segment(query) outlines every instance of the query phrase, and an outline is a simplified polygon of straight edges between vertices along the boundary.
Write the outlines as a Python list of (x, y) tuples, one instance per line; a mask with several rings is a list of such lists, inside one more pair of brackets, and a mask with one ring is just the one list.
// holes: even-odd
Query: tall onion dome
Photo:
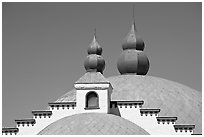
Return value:
[(122, 74), (133, 73), (139, 75), (146, 75), (149, 69), (149, 61), (147, 57), (144, 53), (143, 51), (145, 46), (144, 42), (140, 36), (138, 34), (135, 26), (135, 22), (133, 22), (131, 29), (125, 38), (124, 41), (122, 45), (123, 51), (119, 58), (117, 62), (117, 67), (120, 73)]
[(84, 66), (87, 72), (99, 72), (103, 73), (103, 71), (105, 67), (105, 61), (101, 55), (102, 53), (102, 49), (100, 45), (98, 43), (96, 39), (96, 35), (94, 32), (94, 37), (88, 48), (87, 53), (88, 51), (88, 55), (86, 59), (85, 58)]

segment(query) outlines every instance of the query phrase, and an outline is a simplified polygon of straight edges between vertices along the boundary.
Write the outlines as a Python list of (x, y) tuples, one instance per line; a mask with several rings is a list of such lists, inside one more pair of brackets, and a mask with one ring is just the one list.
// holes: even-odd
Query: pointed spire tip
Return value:
[(96, 40), (96, 28), (94, 28), (94, 37)]

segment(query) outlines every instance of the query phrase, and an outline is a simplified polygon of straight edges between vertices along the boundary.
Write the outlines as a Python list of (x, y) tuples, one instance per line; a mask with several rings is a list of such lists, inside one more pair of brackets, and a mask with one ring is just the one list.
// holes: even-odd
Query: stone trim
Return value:
[(164, 125), (166, 121), (167, 125), (168, 124), (171, 122), (173, 125), (177, 119), (177, 117), (156, 117), (159, 125), (161, 121)]
[(187, 132), (189, 130), (191, 133), (195, 127), (195, 125), (174, 125), (174, 128), (177, 133), (179, 129), (181, 133), (182, 132), (184, 131)]
[(48, 103), (49, 105), (52, 109), (57, 108), (58, 110), (60, 106), (63, 110), (64, 109), (67, 108), (68, 109), (72, 107), (73, 110), (76, 106), (76, 102), (54, 102), (52, 103)]
[(151, 117), (154, 113), (156, 117), (160, 111), (160, 109), (140, 109), (141, 116), (143, 116), (144, 113), (146, 117), (149, 113)]
[(32, 113), (35, 117), (36, 119), (38, 115), (40, 119), (42, 117), (43, 115), (45, 119), (48, 115), (49, 119), (52, 114), (52, 111), (44, 110), (33, 110)]
[(20, 125), (24, 126), (26, 123), (28, 127), (31, 123), (32, 126), (34, 126), (35, 122), (36, 124), (35, 119), (19, 119), (14, 121), (17, 123), (17, 126), (21, 126)]
[(8, 132), (9, 133), (10, 133), (11, 136), (13, 132), (15, 135), (19, 132), (19, 129), (14, 127), (5, 127), (3, 128), (2, 129), (2, 135), (4, 132), (6, 136)]
[(140, 109), (144, 103), (144, 101), (110, 101), (110, 108), (116, 107), (115, 108), (118, 106), (120, 106), (121, 109), (123, 105), (124, 106), (125, 106), (126, 109), (128, 105), (131, 109), (133, 106), (136, 108), (139, 106)]

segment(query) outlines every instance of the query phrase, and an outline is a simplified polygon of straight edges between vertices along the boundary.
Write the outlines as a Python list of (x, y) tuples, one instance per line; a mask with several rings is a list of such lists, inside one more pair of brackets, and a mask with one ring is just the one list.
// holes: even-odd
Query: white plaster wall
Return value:
[[(169, 122), (169, 123), (168, 125), (166, 121), (164, 124), (163, 124), (161, 121), (160, 124), (157, 123), (154, 129), (153, 127), (152, 130), (154, 130), (154, 134), (170, 135), (175, 135), (176, 133), (173, 125), (175, 124), (171, 122)], [(155, 118), (156, 120), (156, 117)]]
[(125, 119), (129, 120), (134, 123), (136, 124), (145, 130), (150, 134), (154, 134), (154, 132), (152, 128), (157, 124), (156, 117), (154, 116), (141, 116), (140, 112), (140, 108), (139, 107), (135, 108), (135, 107), (130, 108), (130, 106), (126, 106), (128, 107), (126, 109), (125, 106), (122, 106), (122, 109), (119, 105), (118, 107), (120, 112), (121, 117), (125, 118)]
[[(109, 111), (109, 103), (108, 98), (109, 100), (108, 95), (108, 89), (103, 89), (105, 90), (77, 90), (76, 94), (77, 106), (76, 111), (77, 109), (77, 113), (88, 113), (92, 112), (103, 113), (108, 113)], [(91, 91), (92, 91), (93, 91), (97, 93), (98, 94), (99, 102), (99, 109), (84, 109), (86, 104), (86, 94)]]
[(50, 109), (52, 112), (52, 114), (50, 118), (47, 115), (45, 119), (44, 116), (41, 116), (41, 119), (38, 115), (36, 119), (33, 115), (33, 119), (37, 120), (35, 121), (37, 122), (33, 125), (35, 126), (29, 125), (29, 126), (28, 128), (25, 124), (23, 128), (22, 124), (19, 128), (18, 126), (19, 130), (18, 135), (35, 135), (37, 134), (46, 127), (52, 123), (62, 118), (72, 115), (76, 113), (76, 109), (74, 106), (74, 110), (71, 106), (68, 110), (66, 107), (63, 110), (62, 107), (59, 107), (59, 109), (55, 108), (52, 111), (51, 107)]
[(120, 115), (124, 118), (136, 124), (145, 130), (150, 134), (155, 135), (189, 135), (189, 133), (192, 134), (193, 132), (190, 133), (189, 131), (187, 132), (179, 132), (181, 131), (175, 132), (175, 131), (174, 127), (171, 121), (168, 125), (166, 121), (164, 124), (161, 121), (159, 125), (156, 118), (159, 115), (155, 116), (155, 114), (152, 114), (152, 116), (149, 114), (146, 116), (144, 113), (142, 117), (140, 111), (139, 105), (136, 109), (133, 105), (131, 109), (130, 106), (127, 106), (127, 108), (124, 106), (123, 105), (121, 109), (120, 106), (118, 106), (119, 112), (118, 114), (117, 108), (111, 108), (110, 112), (113, 114)]
[(23, 127), (22, 124), (19, 124), (21, 125), (16, 127), (20, 130), (19, 131), (17, 135), (35, 135), (34, 131), (33, 133), (34, 129), (33, 131), (34, 128), (35, 127), (30, 124), (29, 125), (28, 127), (27, 124), (23, 124), (25, 125)]
[(76, 107), (69, 107), (69, 109), (65, 107), (64, 108), (63, 110), (62, 107), (59, 107), (59, 109), (55, 108), (52, 110), (50, 107), (50, 109), (52, 112), (51, 121), (54, 122), (60, 119), (71, 115), (76, 114)]

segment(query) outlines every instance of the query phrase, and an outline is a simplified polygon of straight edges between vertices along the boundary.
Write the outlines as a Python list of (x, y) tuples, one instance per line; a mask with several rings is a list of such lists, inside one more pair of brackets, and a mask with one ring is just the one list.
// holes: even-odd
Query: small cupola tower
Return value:
[(102, 53), (102, 49), (101, 47), (98, 43), (96, 39), (96, 31), (95, 29), (94, 37), (87, 50), (88, 54), (87, 58), (85, 59), (84, 66), (86, 70), (86, 72), (79, 80), (75, 82), (74, 86), (76, 90), (76, 107), (78, 111), (78, 113), (87, 113), (94, 112), (105, 113), (109, 113), (110, 109), (110, 98), (112, 91), (112, 87), (110, 83), (103, 75), (103, 71), (105, 67), (105, 61), (101, 55)]

